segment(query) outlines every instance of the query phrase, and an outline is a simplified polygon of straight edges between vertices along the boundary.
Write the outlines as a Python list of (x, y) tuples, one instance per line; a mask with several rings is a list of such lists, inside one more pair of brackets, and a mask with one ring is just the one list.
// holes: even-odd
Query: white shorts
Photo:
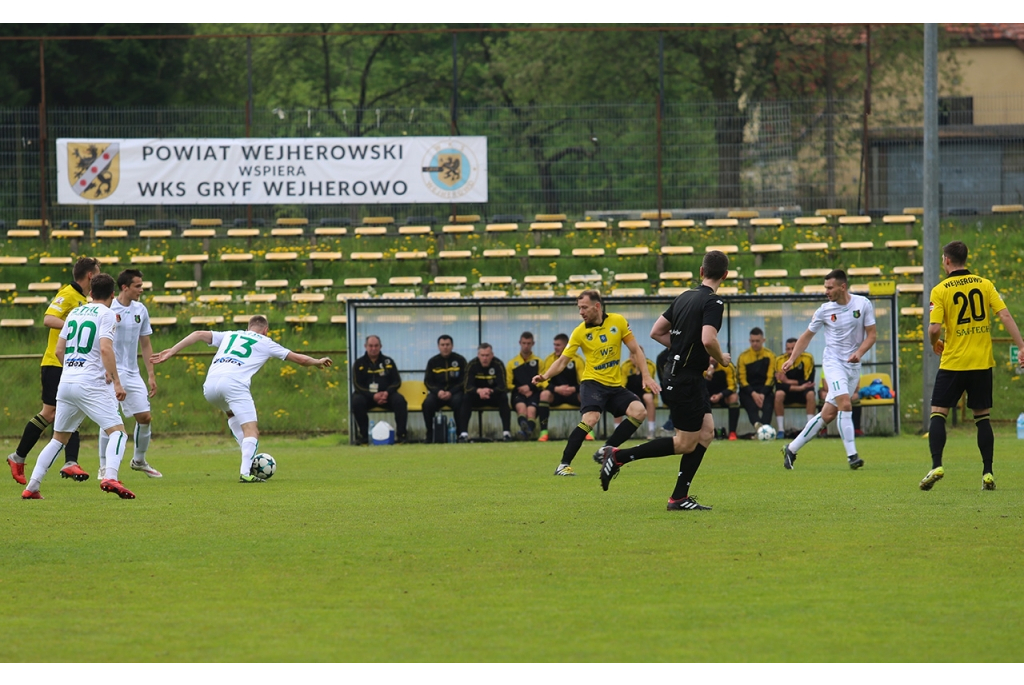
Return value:
[(120, 378), (122, 386), (126, 393), (126, 398), (120, 404), (121, 410), (126, 417), (141, 413), (151, 412), (151, 408), (148, 396), (148, 387), (141, 377), (141, 375), (135, 374), (121, 374)]
[(73, 432), (77, 430), (84, 419), (88, 418), (97, 424), (102, 431), (124, 424), (118, 412), (118, 405), (112, 384), (100, 387), (88, 384), (72, 383), (61, 383), (58, 388), (55, 420), (53, 426), (56, 432)]
[(859, 384), (861, 373), (861, 365), (838, 362), (830, 360), (823, 360), (822, 371), (829, 390), (825, 401), (837, 406), (835, 399), (842, 395), (849, 395), (851, 399)]
[(204, 386), (204, 395), (208, 402), (226, 412), (230, 412), (242, 423), (257, 422), (256, 408), (248, 386), (228, 378), (219, 379), (208, 379)]

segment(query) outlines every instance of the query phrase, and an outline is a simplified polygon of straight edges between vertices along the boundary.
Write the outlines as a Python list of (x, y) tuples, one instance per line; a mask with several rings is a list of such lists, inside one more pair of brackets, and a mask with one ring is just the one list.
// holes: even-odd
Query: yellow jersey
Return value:
[(768, 348), (763, 346), (759, 352), (749, 348), (741, 353), (736, 362), (740, 388), (752, 385), (759, 386), (767, 386), (774, 385), (773, 369), (776, 357)]
[[(631, 357), (621, 364), (621, 386), (636, 392), (635, 388), (639, 388), (643, 392), (652, 392), (645, 386), (640, 386), (641, 380), (641, 373), (634, 364)], [(656, 365), (654, 361), (646, 358), (646, 364), (650, 378), (655, 378), (657, 373)], [(631, 383), (634, 388), (630, 388)]]
[(940, 361), (940, 370), (978, 370), (991, 368), (995, 365), (992, 348), (989, 318), (989, 310), (996, 314), (1007, 307), (990, 280), (971, 274), (966, 268), (949, 273), (947, 278), (933, 288), (930, 298), (930, 324), (943, 324), (945, 331), (944, 349)]
[(621, 349), (624, 342), (634, 337), (628, 323), (622, 315), (610, 313), (605, 315), (603, 321), (593, 326), (589, 326), (584, 322), (580, 323), (571, 335), (568, 345), (563, 351), (562, 356), (574, 359), (577, 349), (582, 351), (586, 363), (583, 372), (582, 381), (593, 380), (609, 387), (620, 387), (622, 378), (620, 371)]
[[(74, 308), (87, 303), (87, 299), (78, 283), (71, 283), (61, 288), (53, 299), (45, 312), (45, 315), (52, 315), (64, 320)], [(48, 344), (42, 359), (41, 366), (63, 367), (56, 355), (56, 347), (59, 339), (60, 329), (51, 329), (49, 331)]]

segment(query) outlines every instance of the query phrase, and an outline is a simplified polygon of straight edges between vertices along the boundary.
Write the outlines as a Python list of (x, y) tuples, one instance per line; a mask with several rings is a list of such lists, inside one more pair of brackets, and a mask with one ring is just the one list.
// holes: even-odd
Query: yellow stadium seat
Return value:
[(428, 259), (428, 251), (418, 250), (416, 251), (400, 251), (395, 253), (394, 258), (400, 260), (405, 260)]
[(151, 317), (150, 322), (151, 326), (159, 327), (164, 326), (173, 326), (177, 324), (177, 317)]
[(737, 270), (728, 270), (726, 275), (726, 279), (733, 280), (739, 278), (739, 274)]
[(374, 277), (354, 277), (352, 278), (345, 278), (342, 284), (346, 287), (375, 287), (379, 281)]
[(915, 238), (910, 240), (888, 240), (885, 244), (886, 248), (897, 249), (915, 249), (919, 247), (919, 243)]
[(95, 232), (95, 238), (106, 239), (121, 239), (129, 237), (128, 231), (123, 229), (100, 229)]
[(644, 288), (624, 287), (612, 288), (611, 293), (612, 296), (631, 297), (637, 297), (646, 295), (646, 292)]
[(329, 323), (343, 325), (347, 324), (347, 315), (332, 315)]
[(595, 284), (599, 285), (603, 283), (603, 277), (598, 274), (590, 273), (592, 274), (586, 274), (570, 275), (567, 282), (574, 283)]
[(646, 282), (648, 279), (648, 273), (634, 272), (632, 273), (619, 273), (615, 274), (614, 279), (615, 282)]
[(924, 266), (897, 266), (892, 268), (892, 273), (895, 275), (923, 275), (924, 271)]
[(454, 291), (432, 291), (427, 294), (427, 299), (459, 299), (462, 297), (461, 293)]
[(800, 276), (806, 278), (824, 278), (833, 270), (828, 268), (805, 268), (800, 270)]
[(878, 267), (852, 267), (846, 270), (848, 276), (882, 276), (882, 270)]
[(222, 324), (224, 323), (224, 317), (220, 315), (214, 316), (195, 316), (191, 317), (190, 321), (191, 325), (204, 326)]
[(438, 285), (467, 285), (467, 276), (438, 276), (434, 278), (434, 283)]
[(902, 316), (915, 317), (923, 317), (924, 311), (923, 307), (917, 306), (909, 306), (907, 307), (902, 307), (900, 311)]
[(274, 303), (277, 299), (277, 293), (250, 293), (243, 296), (243, 301), (246, 303)]
[(760, 217), (759, 211), (755, 210), (731, 210), (727, 213), (727, 217), (740, 220), (754, 220)]
[(720, 286), (716, 294), (723, 296), (732, 295), (739, 295), (739, 288), (735, 286)]
[(326, 297), (324, 293), (308, 293), (305, 292), (301, 293), (292, 293), (290, 297), (290, 301), (296, 303), (321, 303), (325, 301)]
[(909, 214), (905, 214), (903, 215), (887, 215), (883, 216), (883, 223), (888, 224), (912, 224), (916, 222), (916, 216)]
[(662, 281), (689, 281), (693, 279), (693, 271), (667, 271), (659, 273), (659, 279)]
[(558, 248), (530, 248), (528, 251), (528, 257), (555, 258), (561, 256), (561, 250)]
[(216, 236), (216, 230), (212, 228), (189, 228), (182, 231), (182, 237), (187, 238), (210, 238)]
[(260, 279), (255, 281), (254, 286), (258, 289), (287, 289), (289, 286), (289, 281), (286, 279)]
[(872, 250), (874, 246), (872, 241), (849, 241), (847, 242), (841, 242), (840, 247), (843, 250)]
[(651, 223), (650, 220), (623, 220), (618, 222), (618, 228), (630, 230), (633, 229), (647, 229), (651, 227)]
[(29, 283), (28, 288), (29, 291), (55, 292), (60, 290), (63, 286), (63, 284), (59, 282), (32, 282), (34, 283)]
[(173, 236), (172, 230), (168, 229), (143, 229), (139, 231), (139, 236), (142, 238), (146, 238), (150, 239), (155, 238), (169, 238)]
[(384, 226), (359, 226), (354, 229), (355, 235), (373, 236), (387, 235), (387, 228)]
[(508, 293), (503, 290), (477, 290), (473, 292), (472, 296), (476, 298), (487, 299), (499, 299), (508, 297)]
[(806, 285), (802, 287), (801, 292), (805, 294), (815, 294), (824, 295), (826, 291), (824, 285)]
[(38, 219), (18, 219), (16, 224), (18, 228), (25, 229), (33, 229), (31, 228), (40, 229), (45, 228), (49, 226), (49, 222)]
[(733, 218), (713, 218), (705, 220), (705, 225), (710, 228), (725, 228), (738, 226), (738, 220)]
[(784, 251), (784, 245), (777, 243), (772, 244), (758, 244), (750, 246), (750, 252), (755, 254), (778, 253)]
[(577, 257), (601, 257), (605, 255), (605, 248), (574, 248), (572, 251), (572, 256)]
[(169, 280), (164, 282), (164, 290), (177, 290), (196, 289), (199, 283), (195, 280)]
[(271, 237), (300, 237), (304, 235), (305, 229), (298, 227), (289, 227), (285, 228), (271, 228)]
[(673, 256), (686, 255), (690, 255), (694, 254), (694, 248), (691, 246), (662, 246), (659, 252), (663, 255)]
[(644, 256), (650, 254), (650, 249), (646, 246), (637, 246), (635, 247), (622, 247), (616, 248), (616, 254), (619, 256)]
[(464, 225), (446, 225), (442, 226), (442, 233), (447, 234), (464, 234), (473, 233), (476, 227), (470, 224), (466, 224)]
[(266, 252), (265, 257), (266, 261), (294, 261), (298, 259), (298, 252)]
[(315, 251), (309, 253), (309, 259), (313, 261), (337, 261), (343, 258), (342, 252), (338, 251)]
[(315, 315), (285, 315), (285, 323), (296, 324), (314, 324), (319, 321), (319, 317)]
[(210, 304), (223, 304), (230, 303), (233, 299), (231, 295), (227, 294), (207, 294), (198, 296), (197, 301), (201, 303)]
[(397, 292), (386, 292), (381, 295), (382, 299), (396, 300), (415, 299), (416, 297), (416, 293), (405, 291), (399, 291)]
[(518, 224), (512, 223), (498, 223), (494, 224), (487, 224), (485, 228), (485, 232), (509, 232), (518, 230)]
[(546, 298), (555, 296), (555, 291), (550, 289), (525, 289), (520, 292), (520, 296), (526, 298)]
[(461, 215), (449, 216), (449, 222), (456, 224), (471, 224), (480, 222), (482, 217), (476, 214), (471, 214), (469, 215)]
[(318, 227), (314, 229), (314, 236), (344, 236), (348, 234), (348, 229), (344, 227)]
[(113, 256), (97, 256), (95, 258), (99, 264), (104, 265), (111, 265), (118, 264), (120, 260), (119, 257)]
[(209, 284), (209, 288), (220, 289), (236, 289), (244, 287), (244, 281), (240, 280), (211, 280)]
[(806, 243), (797, 243), (794, 247), (795, 250), (799, 252), (805, 252), (828, 251), (828, 243), (822, 242), (808, 242)]
[(390, 225), (395, 223), (394, 217), (382, 216), (376, 217), (365, 217), (362, 222), (367, 225)]
[(608, 228), (608, 223), (605, 221), (578, 221), (574, 223), (574, 228), (578, 230), (600, 230)]
[(291, 218), (283, 217), (279, 217), (276, 222), (277, 227), (304, 227), (309, 225), (309, 221), (308, 218), (302, 217), (295, 217)]
[(221, 253), (219, 256), (220, 261), (225, 262), (246, 262), (253, 261), (254, 257), (253, 253)]
[(258, 237), (262, 234), (259, 228), (230, 228), (227, 232), (228, 237), (243, 237), (247, 238)]
[(16, 296), (13, 300), (13, 305), (37, 305), (46, 304), (49, 300), (49, 298), (44, 296)]
[(561, 221), (556, 221), (542, 222), (538, 221), (530, 224), (529, 229), (531, 231), (557, 231), (562, 229), (563, 225)]
[(526, 275), (523, 279), (523, 283), (536, 285), (541, 284), (553, 284), (558, 282), (557, 276), (553, 275)]
[[(73, 258), (69, 257), (39, 257), (39, 265), (73, 265)], [(16, 256), (14, 259), (18, 259)]]
[(398, 228), (399, 235), (429, 235), (433, 232), (430, 226), (402, 226)]
[(300, 280), (300, 286), (304, 288), (331, 288), (334, 284), (334, 278), (308, 278)]
[(781, 218), (754, 218), (750, 220), (751, 226), (759, 227), (772, 226), (781, 226), (783, 222)]
[(902, 213), (906, 215), (923, 216), (924, 212), (924, 207), (903, 207)]
[(709, 252), (715, 250), (719, 251), (725, 254), (737, 254), (739, 251), (739, 247), (736, 245), (707, 245), (704, 251)]
[(5, 283), (0, 283), (0, 292), (11, 292), (17, 290), (17, 285), (14, 283), (3, 282)]
[(850, 286), (850, 292), (857, 294), (867, 295), (870, 294), (870, 285), (865, 283), (866, 284), (855, 284)]
[(350, 255), (350, 260), (357, 261), (373, 261), (382, 260), (384, 256), (382, 252), (352, 252)]
[(662, 221), (662, 228), (690, 228), (695, 227), (696, 223), (693, 219), (670, 219)]
[(924, 285), (920, 283), (897, 283), (896, 288), (897, 292), (903, 294), (923, 294), (924, 290)]
[(0, 320), (0, 327), (5, 328), (18, 328), (31, 327), (35, 324), (33, 319), (16, 318), (4, 318)]
[(468, 250), (442, 250), (437, 253), (439, 259), (467, 259), (472, 257), (473, 255), (472, 251)]
[(223, 226), (223, 220), (218, 218), (192, 218), (190, 221), (190, 226), (200, 228), (214, 228)]
[(187, 300), (186, 296), (182, 295), (154, 295), (149, 298), (152, 303), (157, 304), (175, 305), (180, 304), (185, 304)]
[(51, 238), (62, 239), (80, 238), (84, 237), (84, 231), (80, 229), (56, 229), (51, 232)]
[(132, 255), (130, 259), (130, 264), (158, 264), (163, 263), (165, 259), (164, 255)]
[(418, 286), (422, 285), (423, 279), (421, 276), (397, 276), (389, 278), (389, 286)]
[(1004, 205), (993, 205), (990, 210), (993, 214), (1016, 213), (1020, 213), (1024, 212), (1024, 204), (1008, 204)]
[(827, 218), (820, 216), (816, 216), (814, 217), (797, 217), (793, 220), (795, 225), (802, 226), (815, 226), (827, 224)]
[(774, 295), (789, 294), (793, 293), (793, 289), (789, 286), (759, 286), (755, 289), (757, 294), (766, 295)]
[(646, 220), (655, 221), (667, 219), (672, 219), (672, 212), (669, 210), (662, 210), (660, 211), (641, 211), (641, 219)]
[(536, 214), (534, 220), (536, 222), (563, 222), (567, 220), (566, 214), (562, 213), (556, 213), (552, 214)]
[(815, 211), (815, 216), (822, 217), (842, 217), (847, 215), (847, 210), (843, 208), (822, 208)]
[(209, 255), (205, 253), (201, 254), (180, 254), (175, 257), (175, 262), (180, 263), (205, 263), (209, 261)]
[(483, 256), (486, 258), (510, 258), (516, 256), (516, 249), (487, 249), (483, 251)]
[(788, 278), (788, 269), (759, 269), (754, 272), (754, 278), (763, 278), (767, 279), (780, 278)]
[(684, 292), (685, 292), (689, 289), (682, 287), (662, 287), (658, 289), (657, 294), (660, 296), (667, 296), (676, 297)]
[(508, 285), (512, 284), (513, 280), (512, 276), (505, 275), (503, 276), (481, 276), (479, 279), (479, 283), (483, 285)]
[(872, 223), (872, 218), (868, 216), (855, 215), (857, 216), (839, 216), (839, 225), (868, 225)]

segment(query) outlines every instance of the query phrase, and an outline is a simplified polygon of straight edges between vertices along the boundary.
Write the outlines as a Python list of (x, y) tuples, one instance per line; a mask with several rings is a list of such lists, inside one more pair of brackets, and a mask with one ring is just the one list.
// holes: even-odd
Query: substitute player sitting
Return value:
[[(550, 408), (565, 405), (579, 406), (579, 391), (585, 362), (577, 356), (568, 362), (565, 369), (559, 374), (551, 378), (541, 390), (538, 417), (541, 432), (538, 442), (548, 442), (548, 423), (550, 415)], [(553, 343), (554, 352), (543, 360), (541, 368), (546, 371), (561, 355), (569, 340), (568, 334), (560, 333), (555, 336)], [(588, 440), (592, 438), (588, 432)]]
[(91, 280), (93, 303), (79, 306), (68, 313), (54, 352), (63, 367), (56, 395), (56, 409), (53, 437), (40, 453), (26, 488), (22, 494), (22, 499), (44, 499), (40, 493), (41, 482), (57, 457), (86, 417), (95, 422), (108, 438), (105, 478), (101, 480), (101, 490), (116, 494), (123, 499), (134, 499), (135, 495), (118, 481), (118, 472), (127, 442), (127, 435), (118, 412), (117, 402), (126, 398), (118, 373), (113, 343), (115, 335), (116, 317), (109, 307), (114, 297), (114, 281), (108, 274), (98, 274)]
[[(647, 439), (654, 439), (656, 435), (656, 406), (654, 393), (642, 385), (642, 376), (639, 369), (634, 365), (631, 359), (624, 361), (621, 369), (623, 386), (643, 401), (647, 414)], [(649, 376), (654, 377), (658, 374), (654, 361), (646, 359)], [(621, 416), (616, 422), (616, 428), (621, 420)]]
[(799, 356), (795, 364), (787, 371), (783, 371), (782, 367), (794, 350), (797, 338), (791, 338), (786, 341), (786, 354), (776, 358), (773, 372), (775, 381), (774, 406), (778, 432), (776, 437), (782, 440), (785, 436), (784, 417), (786, 404), (803, 404), (806, 408), (807, 422), (818, 412), (814, 389), (815, 366), (813, 356), (806, 352)]
[(712, 357), (705, 377), (710, 406), (728, 408), (728, 440), (733, 441), (738, 439), (736, 431), (740, 414), (740, 410), (736, 382), (736, 369), (731, 363), (723, 366)]
[(817, 331), (825, 329), (825, 346), (823, 356), (823, 373), (828, 379), (829, 391), (822, 409), (810, 419), (797, 438), (783, 448), (784, 468), (792, 469), (799, 449), (815, 437), (822, 428), (838, 417), (839, 430), (851, 469), (858, 469), (865, 464), (857, 452), (852, 415), (852, 394), (859, 384), (861, 373), (861, 360), (874, 344), (877, 336), (874, 309), (870, 299), (849, 292), (846, 272), (836, 269), (825, 276), (824, 285), (828, 301), (816, 310), (807, 329), (798, 339), (789, 357), (782, 366), (782, 371), (787, 372), (794, 367)]
[[(140, 301), (143, 290), (143, 276), (141, 270), (127, 269), (118, 274), (117, 283), (119, 293), (110, 306), (118, 320), (114, 341), (114, 350), (120, 378), (127, 397), (121, 403), (121, 411), (126, 416), (132, 415), (136, 422), (133, 438), (134, 452), (130, 465), (132, 470), (141, 471), (151, 478), (161, 478), (162, 474), (147, 463), (146, 454), (150, 443), (152, 415), (149, 399), (157, 392), (157, 383), (152, 361), (152, 348), (150, 338), (153, 332), (147, 308)], [(108, 437), (101, 432), (99, 440), (100, 478), (104, 478), (105, 458)], [(140, 349), (147, 374), (148, 384), (143, 382), (139, 369), (138, 356)]]
[(317, 359), (289, 350), (267, 337), (269, 326), (268, 320), (259, 314), (250, 318), (247, 331), (195, 331), (168, 349), (154, 355), (152, 359), (154, 364), (162, 363), (184, 349), (201, 341), (212, 347), (217, 347), (203, 386), (204, 396), (208, 402), (226, 413), (229, 427), (241, 450), (240, 483), (262, 483), (266, 480), (251, 474), (252, 461), (257, 452), (258, 438), (257, 413), (250, 389), (251, 379), (271, 357), (291, 362), (303, 366), (330, 367), (333, 361), (328, 357)]
[(540, 390), (532, 381), (533, 377), (544, 371), (541, 361), (532, 351), (535, 341), (534, 336), (530, 331), (522, 332), (519, 340), (520, 352), (506, 366), (506, 378), (507, 388), (512, 400), (512, 406), (518, 415), (519, 437), (525, 440), (532, 440), (537, 428), (537, 419), (540, 400)]

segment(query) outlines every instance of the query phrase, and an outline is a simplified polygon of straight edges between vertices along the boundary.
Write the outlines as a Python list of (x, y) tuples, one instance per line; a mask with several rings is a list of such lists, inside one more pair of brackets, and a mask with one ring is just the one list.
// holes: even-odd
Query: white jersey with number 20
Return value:
[(248, 387), (254, 374), (272, 357), (283, 360), (287, 357), (290, 351), (268, 337), (251, 331), (213, 331), (210, 346), (219, 348), (215, 354), (207, 375), (207, 383), (217, 379), (228, 378), (242, 383)]
[(100, 339), (105, 338), (113, 342), (116, 328), (116, 316), (110, 309), (101, 303), (90, 303), (75, 308), (68, 315), (59, 336), (66, 341), (63, 369), (61, 376), (61, 384), (74, 383), (83, 383), (100, 387), (106, 386), (106, 375), (100, 352)]

